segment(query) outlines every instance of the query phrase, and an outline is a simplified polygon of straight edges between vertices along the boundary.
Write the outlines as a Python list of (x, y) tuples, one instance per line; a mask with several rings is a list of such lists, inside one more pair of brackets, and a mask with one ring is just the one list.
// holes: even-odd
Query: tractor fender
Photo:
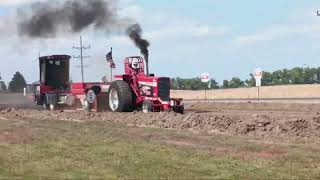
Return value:
[(90, 88), (92, 89), (90, 90), (93, 90), (96, 95), (100, 94), (102, 90), (103, 89), (99, 86), (94, 86)]
[(86, 92), (87, 94), (89, 90), (93, 90), (93, 92), (97, 95), (101, 93), (102, 89), (100, 86), (93, 86), (89, 89), (86, 89), (85, 93)]

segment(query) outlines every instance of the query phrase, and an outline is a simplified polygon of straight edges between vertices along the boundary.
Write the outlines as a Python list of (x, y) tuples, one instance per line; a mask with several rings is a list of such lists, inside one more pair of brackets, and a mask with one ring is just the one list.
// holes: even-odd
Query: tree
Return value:
[(305, 68), (304, 71), (304, 83), (307, 84), (313, 84), (317, 82), (317, 69), (315, 68)]
[(320, 67), (318, 67), (316, 71), (317, 81), (317, 83), (320, 83)]
[(178, 84), (176, 78), (171, 78), (171, 89), (176, 90), (178, 89)]
[(272, 73), (268, 72), (263, 72), (263, 76), (261, 81), (263, 86), (268, 86), (272, 85)]
[(5, 81), (0, 81), (0, 92), (3, 91), (1, 92), (7, 91), (7, 87), (5, 83), (3, 82)]
[(229, 86), (232, 88), (236, 88), (243, 87), (245, 83), (239, 78), (237, 77), (233, 77), (231, 81), (229, 82)]
[(250, 79), (245, 80), (245, 82), (248, 87), (252, 87), (256, 86), (255, 78), (253, 74), (250, 74)]
[(210, 83), (209, 81), (210, 85), (210, 89), (219, 89), (219, 87), (218, 82), (214, 79), (210, 79)]
[(290, 84), (291, 83), (289, 73), (290, 75), (290, 70), (284, 69), (283, 68), (282, 75), (282, 84)]
[(290, 79), (293, 84), (304, 84), (305, 82), (304, 73), (304, 69), (300, 67), (295, 67), (297, 68), (293, 68), (290, 72)]
[(26, 85), (26, 83), (25, 79), (21, 73), (20, 72), (16, 72), (13, 77), (9, 84), (9, 90), (12, 92), (22, 92)]
[(0, 78), (0, 92), (7, 91), (7, 86), (6, 85), (2, 79), (1, 75)]
[(207, 88), (207, 84), (206, 83), (202, 83), (200, 78), (193, 78), (189, 79), (185, 79), (185, 89), (188, 90), (199, 90)]
[(175, 90), (200, 90), (209, 89), (208, 85), (211, 84), (210, 89), (217, 89), (219, 88), (218, 84), (214, 79), (210, 79), (209, 83), (203, 83), (199, 77), (195, 78), (186, 79), (182, 79), (178, 77), (176, 78), (172, 78), (171, 81), (172, 89)]
[(224, 80), (223, 82), (223, 86), (221, 87), (226, 88), (230, 88), (229, 81), (228, 80)]
[[(282, 85), (295, 84), (309, 84), (320, 83), (320, 67), (316, 68), (308, 68), (296, 67), (292, 69), (284, 69), (271, 72), (263, 71), (262, 84), (264, 86)], [(172, 84), (172, 89), (183, 90), (202, 90), (208, 88), (208, 83), (202, 83), (200, 78), (196, 78), (184, 79), (178, 77), (171, 80)], [(256, 84), (254, 75), (250, 73), (250, 77), (244, 81), (237, 77), (235, 77), (230, 80), (224, 80), (221, 88), (227, 88), (250, 87), (254, 87)], [(218, 84), (214, 79), (210, 79), (211, 87), (208, 89), (216, 89), (220, 88)]]
[(279, 71), (274, 71), (272, 74), (272, 85), (278, 85), (282, 84), (283, 78), (283, 71), (281, 70), (277, 70)]
[(177, 88), (179, 90), (184, 90), (185, 89), (185, 85), (184, 80), (178, 77), (176, 78)]

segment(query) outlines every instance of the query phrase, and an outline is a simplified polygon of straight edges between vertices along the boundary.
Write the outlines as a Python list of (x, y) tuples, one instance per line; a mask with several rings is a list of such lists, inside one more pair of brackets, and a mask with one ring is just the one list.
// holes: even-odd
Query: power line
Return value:
[(80, 55), (78, 56), (73, 56), (73, 58), (76, 58), (81, 60), (81, 65), (77, 67), (80, 67), (81, 69), (82, 84), (83, 82), (84, 84), (84, 67), (88, 67), (89, 66), (84, 66), (83, 63), (83, 59), (88, 58), (90, 58), (90, 56), (83, 56), (83, 51), (91, 48), (89, 47), (91, 46), (83, 46), (82, 40), (82, 36), (80, 36), (80, 45), (79, 47), (73, 46), (73, 50), (74, 49), (80, 50)]

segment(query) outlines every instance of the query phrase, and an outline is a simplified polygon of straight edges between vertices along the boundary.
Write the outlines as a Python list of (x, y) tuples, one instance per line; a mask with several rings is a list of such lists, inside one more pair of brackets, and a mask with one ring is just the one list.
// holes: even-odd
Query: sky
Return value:
[[(320, 17), (315, 16), (320, 7), (320, 0), (303, 1), (299, 0), (266, 0), (262, 1), (250, 0), (169, 0), (154, 1), (146, 0), (118, 0), (118, 6), (119, 14), (124, 17), (130, 17), (140, 23), (144, 31), (142, 35), (150, 41), (150, 71), (159, 76), (190, 78), (200, 76), (203, 72), (207, 72), (220, 83), (225, 79), (230, 79), (235, 76), (245, 79), (257, 68), (267, 71), (303, 66), (315, 67), (320, 66)], [(76, 56), (80, 53), (71, 47), (79, 45), (79, 36), (82, 35), (85, 45), (90, 45), (90, 49), (86, 50), (85, 54), (90, 56), (85, 62), (85, 81), (100, 81), (103, 76), (111, 74), (105, 62), (105, 55), (112, 45), (115, 62), (117, 66), (116, 73), (121, 74), (123, 70), (122, 60), (127, 56), (140, 55), (139, 51), (125, 34), (109, 34), (93, 31), (91, 27), (80, 33), (64, 35), (49, 39), (32, 39), (18, 36), (16, 32), (16, 13), (18, 8), (31, 3), (36, 0), (0, 0), (0, 72), (3, 79), (8, 83), (16, 71), (20, 71), (25, 77), (29, 84), (38, 80), (39, 76), (37, 59), (39, 55), (65, 54)], [(76, 59), (72, 59), (71, 76), (73, 81), (81, 81), (80, 70), (77, 66), (81, 63)]]

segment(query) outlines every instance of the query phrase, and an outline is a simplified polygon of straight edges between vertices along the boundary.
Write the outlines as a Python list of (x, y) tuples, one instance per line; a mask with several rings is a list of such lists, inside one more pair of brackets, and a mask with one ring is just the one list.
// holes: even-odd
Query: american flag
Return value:
[(111, 51), (106, 55), (106, 59), (108, 63), (109, 63), (113, 62), (112, 51)]
[(116, 66), (113, 60), (112, 53), (112, 51), (111, 51), (106, 55), (106, 59), (109, 64), (110, 62), (110, 68), (116, 68)]

